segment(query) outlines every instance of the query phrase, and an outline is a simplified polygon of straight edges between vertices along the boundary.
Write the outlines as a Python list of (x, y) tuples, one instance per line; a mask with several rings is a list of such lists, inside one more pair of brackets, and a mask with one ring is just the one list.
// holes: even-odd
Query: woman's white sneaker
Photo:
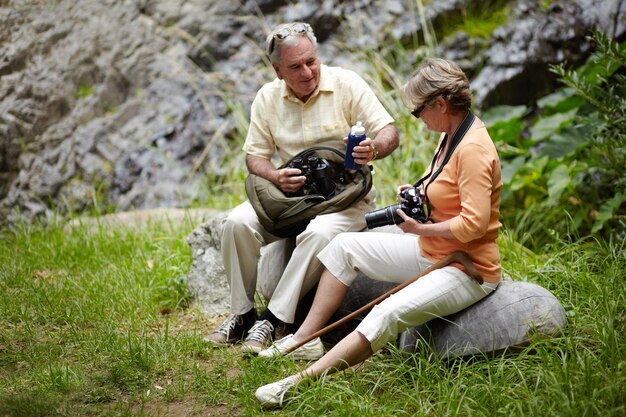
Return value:
[(297, 384), (291, 376), (282, 380), (262, 386), (256, 390), (255, 395), (256, 398), (264, 407), (273, 408), (283, 407), (286, 395), (289, 390)]
[[(320, 358), (324, 355), (324, 347), (320, 338), (318, 337), (296, 349), (296, 350), (288, 354), (288, 356), (296, 360), (316, 360)], [(290, 334), (277, 341), (267, 349), (262, 350), (257, 354), (261, 357), (270, 358), (268, 357), (282, 356), (294, 346), (298, 344), (293, 338), (293, 335)]]

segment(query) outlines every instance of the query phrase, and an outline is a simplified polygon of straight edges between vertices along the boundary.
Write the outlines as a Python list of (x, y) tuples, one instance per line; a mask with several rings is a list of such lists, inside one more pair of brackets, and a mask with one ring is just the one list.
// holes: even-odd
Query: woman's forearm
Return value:
[(456, 239), (450, 228), (450, 222), (449, 220), (439, 223), (421, 223), (412, 219), (404, 220), (406, 221), (398, 226), (406, 233), (411, 233), (422, 236), (429, 236), (442, 237), (450, 239)]

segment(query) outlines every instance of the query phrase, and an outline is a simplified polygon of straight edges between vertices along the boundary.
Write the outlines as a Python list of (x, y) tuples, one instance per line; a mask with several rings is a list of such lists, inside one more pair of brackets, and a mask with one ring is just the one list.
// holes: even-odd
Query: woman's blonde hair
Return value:
[(412, 75), (408, 82), (402, 87), (401, 94), (404, 101), (409, 105), (418, 107), (440, 96), (447, 100), (453, 113), (470, 111), (472, 96), (468, 78), (459, 66), (455, 63), (451, 61), (439, 58), (427, 58), (421, 62), (418, 68)]

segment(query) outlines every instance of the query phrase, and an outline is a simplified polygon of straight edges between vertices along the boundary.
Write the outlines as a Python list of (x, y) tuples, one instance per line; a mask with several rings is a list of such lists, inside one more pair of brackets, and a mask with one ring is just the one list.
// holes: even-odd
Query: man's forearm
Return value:
[(264, 178), (276, 184), (277, 184), (278, 180), (278, 176), (277, 171), (275, 167), (270, 160), (256, 156), (247, 154), (246, 157), (246, 161), (247, 167), (249, 172)]
[(378, 133), (373, 140), (373, 145), (375, 146), (377, 153), (376, 159), (380, 159), (392, 153), (399, 145), (399, 135), (397, 130), (393, 124), (389, 124), (381, 129)]

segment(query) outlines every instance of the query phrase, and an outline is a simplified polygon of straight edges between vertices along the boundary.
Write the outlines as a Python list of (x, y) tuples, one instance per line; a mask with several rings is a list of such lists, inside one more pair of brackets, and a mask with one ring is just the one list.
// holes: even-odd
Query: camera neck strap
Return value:
[[(429, 172), (414, 184), (414, 188), (419, 188), (427, 180), (429, 180), (424, 187), (424, 197), (426, 202), (428, 202), (427, 191), (428, 186), (433, 182), (441, 172), (451, 157), (455, 149), (461, 141), (473, 123), (475, 118), (472, 112), (468, 111), (464, 118), (453, 134), (443, 160), (435, 172), (434, 168), (437, 160), (443, 148), (445, 148), (448, 138), (448, 134), (445, 135), (432, 160)], [(430, 214), (429, 203), (424, 206), (428, 211), (428, 217)]]

